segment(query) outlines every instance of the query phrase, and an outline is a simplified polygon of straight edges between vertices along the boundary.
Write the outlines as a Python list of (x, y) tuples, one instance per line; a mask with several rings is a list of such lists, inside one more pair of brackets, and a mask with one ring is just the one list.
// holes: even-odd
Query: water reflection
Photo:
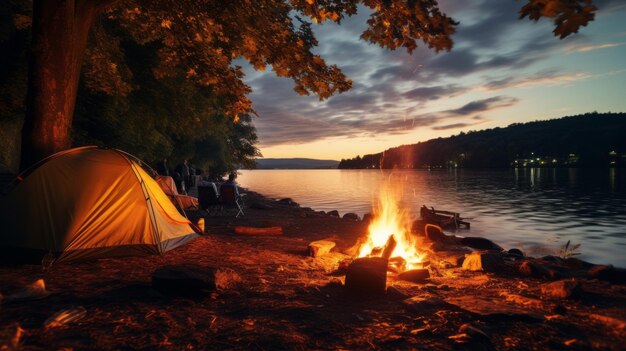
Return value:
[(337, 209), (342, 213), (353, 212), (361, 215), (371, 211), (371, 205), (382, 182), (389, 180), (396, 186), (404, 189), (403, 205), (411, 208), (414, 216), (418, 216), (421, 205), (461, 212), (464, 216), (473, 218), (471, 231), (460, 235), (481, 235), (491, 238), (507, 247), (517, 247), (535, 255), (553, 253), (568, 240), (581, 244), (581, 258), (600, 263), (610, 263), (626, 267), (624, 251), (626, 244), (626, 177), (622, 169), (591, 170), (583, 169), (523, 169), (477, 171), (458, 169), (447, 171), (409, 171), (349, 170), (269, 170), (243, 171), (238, 180), (244, 186), (273, 197), (291, 197), (302, 205), (325, 211)]

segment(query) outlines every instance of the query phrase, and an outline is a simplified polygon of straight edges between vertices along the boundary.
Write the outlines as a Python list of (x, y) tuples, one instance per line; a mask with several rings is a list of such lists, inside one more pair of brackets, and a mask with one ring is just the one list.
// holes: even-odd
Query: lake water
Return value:
[(506, 248), (518, 247), (530, 255), (556, 254), (569, 239), (574, 244), (579, 244), (580, 259), (626, 267), (626, 171), (617, 169), (545, 169), (536, 169), (421, 171), (411, 170), (252, 170), (242, 171), (237, 181), (244, 187), (274, 198), (290, 197), (302, 206), (327, 211), (336, 209), (342, 214), (352, 212), (362, 215), (371, 211), (381, 185), (387, 182), (403, 190), (402, 205), (411, 209), (414, 217), (419, 218), (419, 208), (424, 204), (438, 209), (460, 212), (463, 217), (471, 218), (471, 230), (458, 230), (457, 235), (487, 237)]

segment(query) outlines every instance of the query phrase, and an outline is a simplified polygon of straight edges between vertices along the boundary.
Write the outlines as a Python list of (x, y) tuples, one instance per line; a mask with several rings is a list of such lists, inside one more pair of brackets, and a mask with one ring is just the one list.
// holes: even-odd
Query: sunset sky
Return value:
[(251, 98), (260, 117), (254, 120), (259, 135), (261, 151), (265, 157), (302, 157), (337, 160), (382, 151), (390, 147), (456, 134), (462, 131), (479, 130), (521, 122), (554, 118), (588, 112), (626, 112), (626, 2), (617, 0), (596, 1), (599, 8), (595, 21), (577, 33), (561, 41), (552, 35), (553, 24), (546, 19), (536, 23), (526, 20), (518, 20), (518, 11), (524, 2), (509, 0), (483, 0), (461, 1), (441, 1), (442, 9), (460, 23), (454, 36), (455, 45), (451, 52), (436, 53), (420, 46), (411, 56), (403, 50), (389, 51), (358, 39), (369, 15), (365, 9), (338, 25), (327, 23), (313, 26), (320, 44), (317, 50), (330, 64), (336, 64), (355, 82), (351, 90), (321, 102), (314, 96), (301, 96), (294, 93), (292, 80), (276, 77), (272, 71), (256, 72), (246, 65), (247, 83), (254, 89)]

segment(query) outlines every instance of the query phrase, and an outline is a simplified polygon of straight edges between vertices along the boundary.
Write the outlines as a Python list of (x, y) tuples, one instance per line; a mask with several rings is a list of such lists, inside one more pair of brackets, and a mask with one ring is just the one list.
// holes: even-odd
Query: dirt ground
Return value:
[[(572, 299), (547, 298), (540, 290), (549, 280), (506, 273), (498, 274), (434, 265), (430, 268), (431, 279), (421, 284), (399, 281), (390, 276), (386, 295), (378, 298), (364, 298), (350, 295), (344, 290), (344, 276), (333, 274), (340, 261), (349, 257), (344, 254), (366, 231), (365, 223), (330, 216), (289, 203), (266, 199), (257, 194), (248, 193), (246, 215), (238, 219), (225, 214), (206, 217), (206, 235), (161, 256), (120, 258), (57, 265), (44, 272), (39, 266), (0, 266), (0, 292), (7, 296), (42, 277), (51, 296), (39, 300), (0, 305), (0, 350), (85, 350), (90, 349), (125, 350), (136, 349), (193, 350), (197, 349), (288, 350), (538, 350), (554, 349), (575, 350), (623, 350), (626, 343), (626, 287), (595, 279), (575, 278), (581, 289)], [(151, 275), (159, 266), (189, 262), (216, 271), (220, 279), (218, 290), (194, 297), (172, 297), (161, 294), (151, 287)], [(280, 236), (262, 237), (235, 235), (232, 228), (237, 225), (267, 226), (282, 225), (285, 232)], [(58, 311), (77, 307), (85, 312), (82, 318), (63, 325), (45, 327), (44, 323)], [(338, 245), (331, 254), (315, 258), (307, 256), (307, 243), (322, 239), (334, 240)], [(431, 252), (431, 261), (443, 260), (447, 251)], [(190, 213), (194, 220), (201, 214)]]

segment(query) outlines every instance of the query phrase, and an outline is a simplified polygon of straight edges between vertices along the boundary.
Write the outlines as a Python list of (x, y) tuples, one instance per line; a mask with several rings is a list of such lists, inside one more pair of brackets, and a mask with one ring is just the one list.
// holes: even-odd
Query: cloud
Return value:
[[(358, 15), (343, 20), (340, 26), (329, 23), (312, 26), (320, 44), (314, 51), (323, 56), (329, 64), (337, 64), (354, 82), (353, 89), (321, 102), (316, 96), (299, 96), (293, 90), (293, 80), (275, 77), (273, 72), (251, 73), (247, 82), (254, 90), (250, 97), (260, 118), (255, 119), (261, 146), (309, 142), (331, 137), (348, 137), (374, 135), (382, 133), (395, 134), (407, 133), (420, 128), (439, 130), (459, 129), (487, 121), (483, 116), (497, 109), (513, 106), (519, 102), (520, 97), (513, 96), (507, 89), (562, 85), (590, 78), (590, 74), (583, 72), (567, 72), (562, 64), (546, 60), (556, 53), (563, 57), (564, 48), (578, 52), (607, 48), (615, 43), (599, 43), (584, 33), (561, 40), (552, 36), (552, 20), (542, 20), (538, 23), (526, 20), (518, 20), (518, 12), (523, 3), (514, 1), (492, 0), (460, 1), (454, 0), (441, 0), (441, 7), (460, 22), (454, 37), (455, 45), (452, 51), (436, 54), (422, 45), (410, 56), (402, 49), (390, 51), (358, 39), (364, 29), (370, 13), (360, 6)], [(598, 7), (602, 10), (619, 7), (623, 0), (599, 0)]]
[(457, 128), (482, 123), (485, 119), (475, 114), (513, 105), (518, 101), (514, 97), (496, 96), (490, 98), (473, 101), (458, 108), (426, 113), (419, 113), (400, 115), (378, 115), (374, 116), (359, 114), (337, 116), (326, 110), (293, 111), (289, 113), (274, 107), (265, 110), (260, 118), (255, 121), (261, 140), (261, 146), (267, 146), (285, 144), (299, 144), (331, 137), (372, 136), (382, 134), (403, 134), (408, 133), (418, 128), (430, 127), (445, 120), (462, 120), (446, 125), (432, 128), (438, 130)]
[(574, 53), (588, 52), (603, 49), (617, 47), (624, 45), (624, 43), (606, 43), (604, 44), (588, 45), (580, 46), (576, 46), (565, 48), (565, 52), (569, 54)]
[(412, 100), (435, 100), (439, 99), (443, 97), (451, 97), (457, 95), (467, 89), (459, 86), (453, 85), (448, 85), (446, 86), (438, 86), (420, 87), (404, 92), (402, 95), (404, 98)]
[(448, 114), (457, 115), (464, 115), (473, 114), (479, 112), (483, 112), (494, 109), (504, 107), (509, 107), (520, 101), (516, 98), (501, 96), (496, 96), (490, 98), (474, 101), (466, 104), (460, 108), (446, 111)]
[(458, 129), (468, 127), (473, 125), (477, 123), (453, 123), (455, 124), (451, 124), (440, 126), (436, 126), (431, 128), (431, 129), (436, 130), (441, 130)]
[(500, 79), (492, 80), (486, 77), (487, 82), (484, 84), (479, 86), (478, 89), (488, 91), (501, 90), (515, 88), (527, 88), (537, 86), (551, 86), (567, 84), (573, 82), (590, 78), (593, 77), (589, 74), (584, 72), (574, 72), (559, 74), (553, 71), (546, 71), (528, 77), (508, 76)]

